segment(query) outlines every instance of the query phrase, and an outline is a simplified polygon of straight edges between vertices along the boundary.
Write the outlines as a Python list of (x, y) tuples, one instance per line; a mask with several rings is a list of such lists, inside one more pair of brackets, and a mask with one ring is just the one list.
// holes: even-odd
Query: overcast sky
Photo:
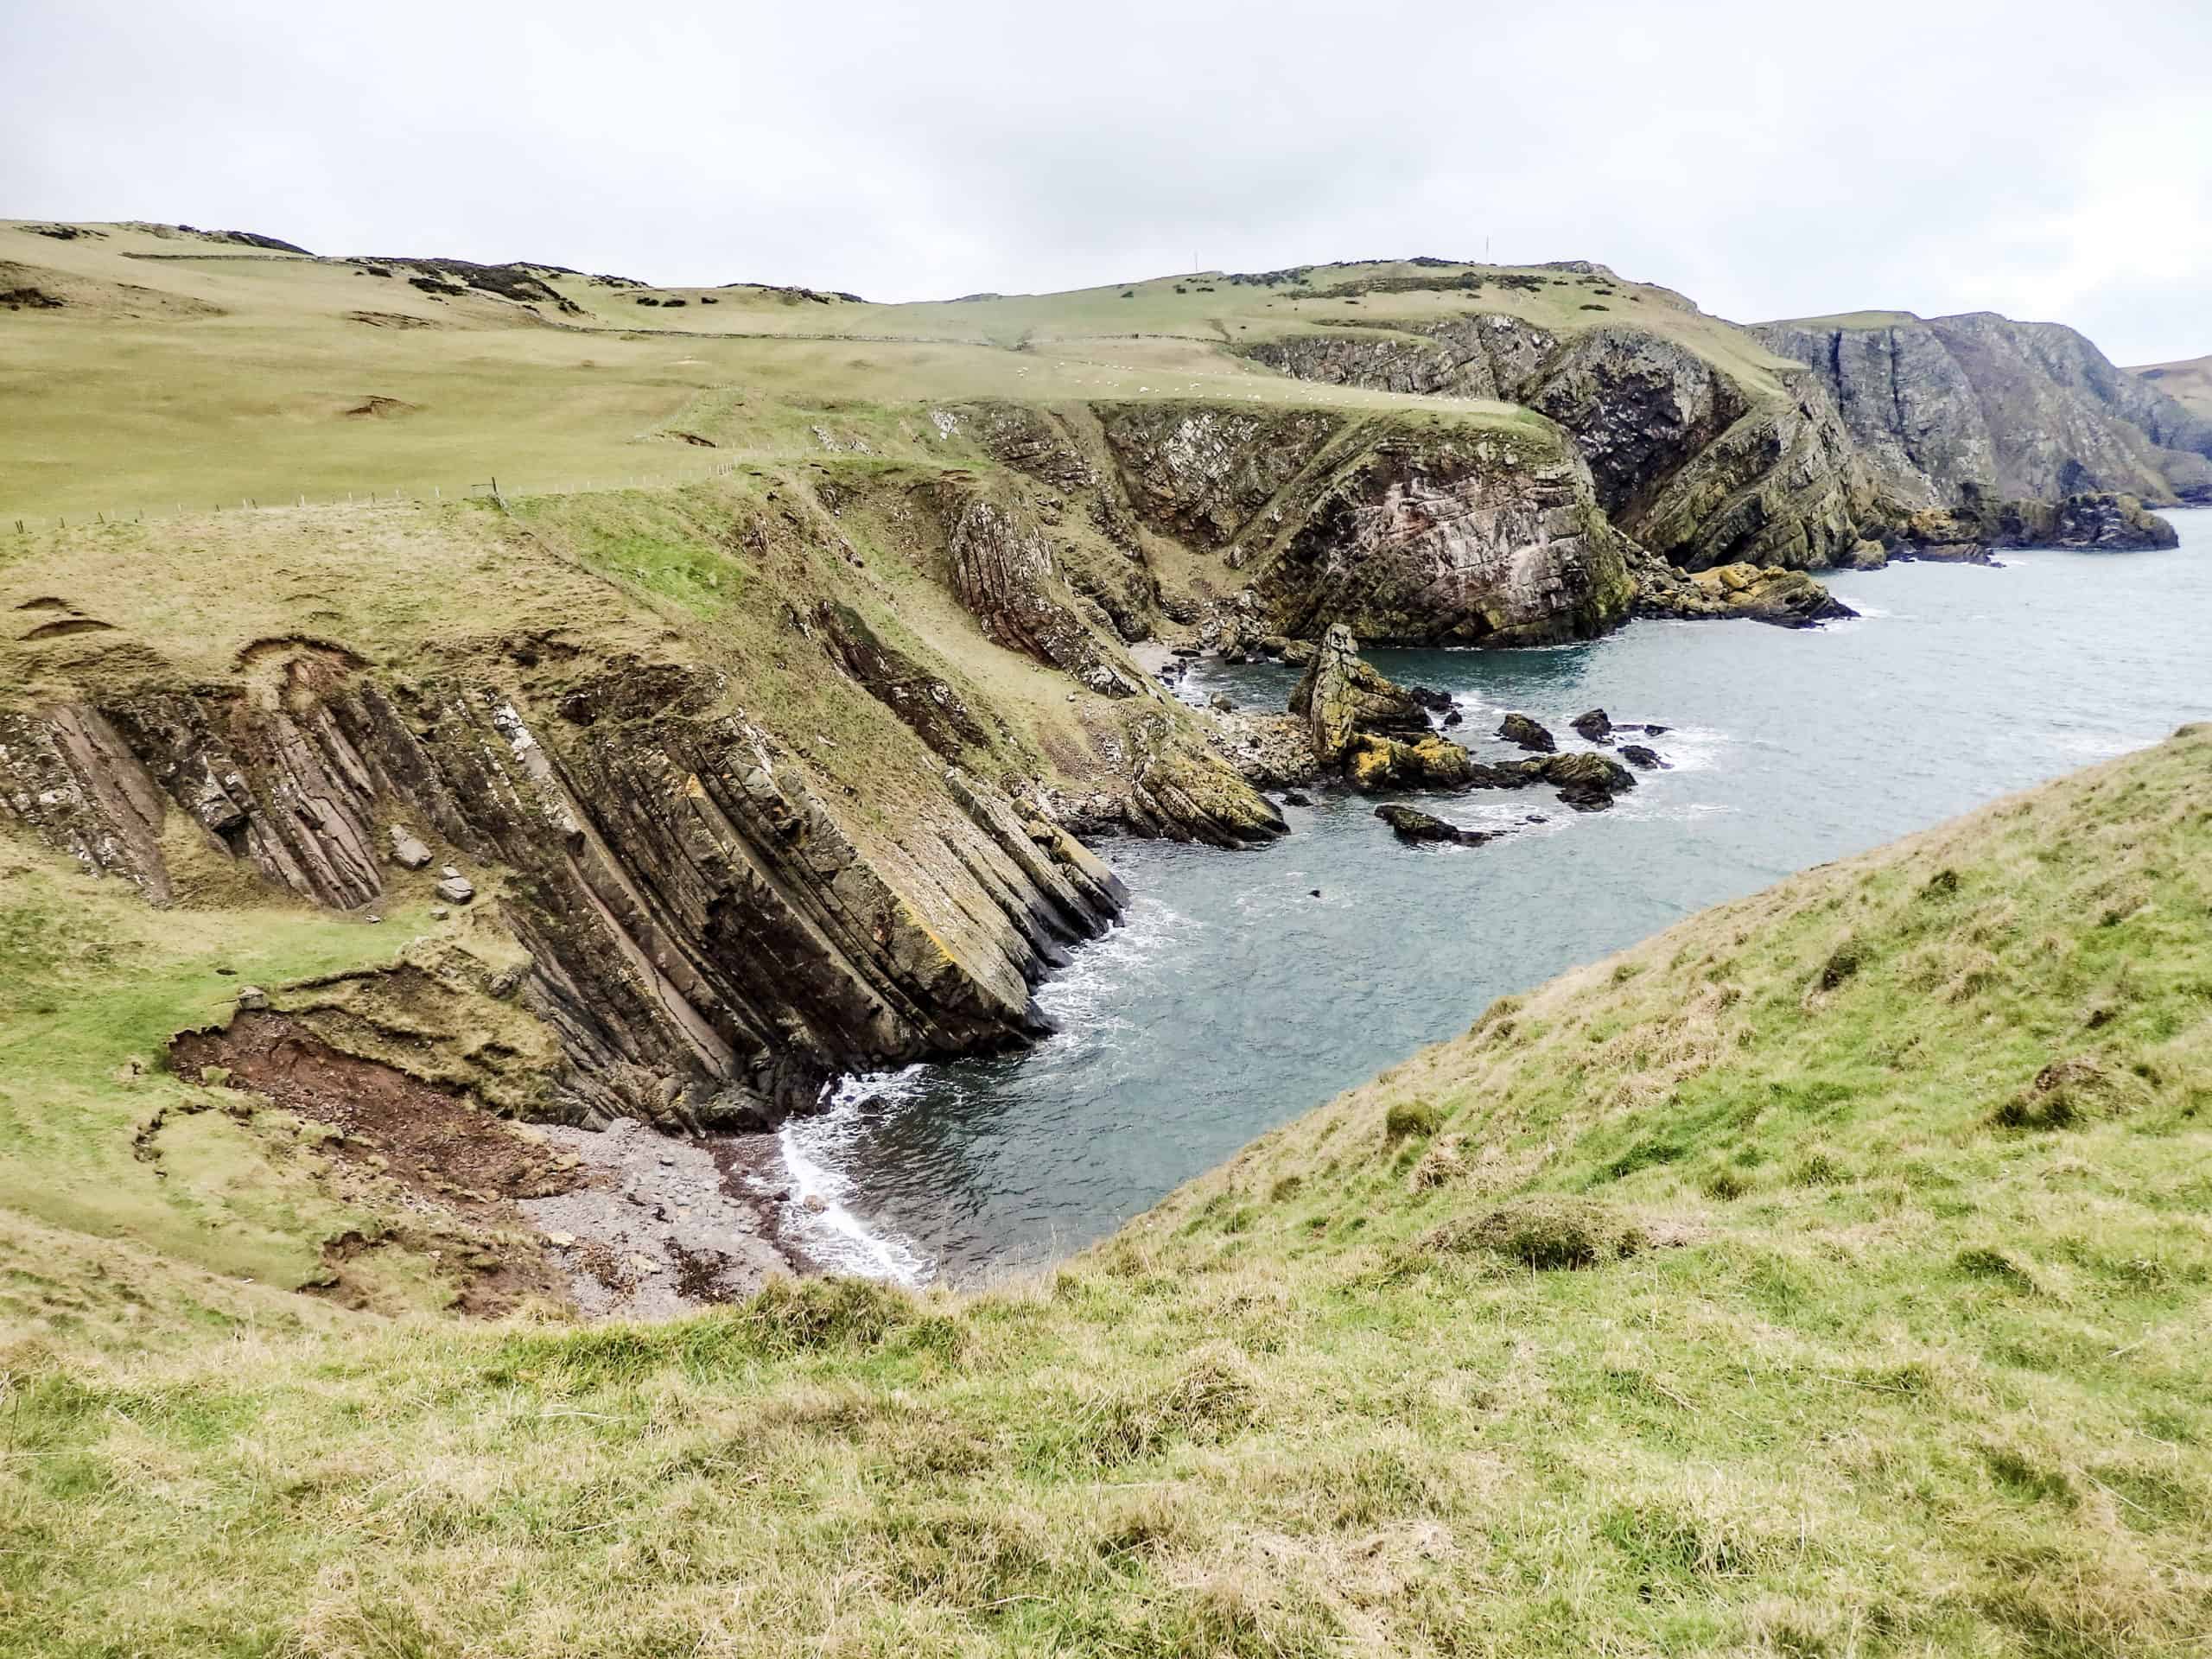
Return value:
[(1514, 261), (1590, 257), (1742, 321), (1884, 306), (1934, 313), (1982, 308), (2075, 324), (2124, 363), (2212, 353), (2212, 0), (1861, 0), (1861, 3), (1433, 0), (1154, 3), (756, 0), (318, 4), (302, 0), (0, 0), (0, 217), (160, 219), (276, 234), (322, 251), (532, 258), (671, 283), (791, 281), (890, 299), (1081, 286), (1176, 271), (1422, 253)]

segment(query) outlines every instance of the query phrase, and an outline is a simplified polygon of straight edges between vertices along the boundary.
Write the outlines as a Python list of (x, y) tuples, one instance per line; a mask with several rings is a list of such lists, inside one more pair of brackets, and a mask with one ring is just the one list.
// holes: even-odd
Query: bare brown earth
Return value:
[(284, 1111), (333, 1131), (319, 1147), (352, 1178), (397, 1193), (420, 1225), (372, 1237), (351, 1230), (325, 1243), (326, 1273), (300, 1288), (353, 1303), (361, 1300), (345, 1265), (387, 1243), (437, 1247), (438, 1259), (457, 1264), (456, 1309), (493, 1318), (534, 1299), (569, 1303), (566, 1274), (517, 1207), (517, 1201), (572, 1191), (588, 1179), (578, 1160), (499, 1120), (459, 1095), (385, 1065), (334, 1050), (282, 1012), (242, 1010), (227, 1027), (180, 1033), (170, 1046), (171, 1065), (181, 1073), (258, 1094)]

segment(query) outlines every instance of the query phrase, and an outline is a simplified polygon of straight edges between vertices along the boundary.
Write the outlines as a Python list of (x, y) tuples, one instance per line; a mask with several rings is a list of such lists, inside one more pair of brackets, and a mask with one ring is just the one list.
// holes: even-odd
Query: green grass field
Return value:
[[(650, 1328), (464, 1327), (425, 1319), (300, 1328), (257, 1301), (204, 1298), (202, 1340), (147, 1351), (56, 1292), (0, 1357), (0, 1651), (29, 1655), (1333, 1654), (2190, 1655), (2212, 1629), (2212, 728), (1712, 912), (1535, 992), (1250, 1148), (1097, 1248), (1033, 1281), (981, 1295), (917, 1297), (850, 1281), (795, 1284), (725, 1312)], [(139, 964), (88, 957), (72, 970), (79, 996)], [(132, 1003), (80, 1064), (145, 1039)], [(346, 923), (282, 948), (342, 950)], [(9, 1282), (35, 1303), (19, 1244)]]
[[(491, 1323), (450, 1314), (461, 1236), (404, 1209), (312, 1126), (161, 1059), (173, 1032), (219, 1019), (245, 982), (463, 1082), (478, 1052), (550, 1065), (550, 1033), (470, 984), (515, 957), (489, 906), (437, 918), (423, 877), (398, 879), (377, 921), (280, 902), (170, 816), (170, 908), (0, 831), (0, 1655), (463, 1659), (687, 1655), (1704, 1655), (2088, 1659), (2208, 1654), (2212, 1579), (2212, 728), (1719, 909), (1471, 1018), (1470, 1028), (1268, 1137), (1074, 1260), (986, 1294), (916, 1295), (855, 1281), (784, 1281), (754, 1300), (665, 1325), (581, 1327), (539, 1305)], [(842, 605), (980, 715), (961, 764), (1007, 783), (1120, 777), (1124, 709), (983, 638), (946, 587), (942, 531), (913, 494), (995, 467), (947, 406), (995, 397), (1064, 408), (1120, 398), (1324, 403), (1493, 428), (1536, 421), (1510, 406), (1350, 392), (1260, 372), (1229, 350), (1246, 337), (1503, 309), (1564, 332), (1627, 321), (1685, 342), (1757, 386), (1773, 365), (1748, 336), (1665, 294), (1585, 272), (1393, 264), (1313, 268), (1268, 284), (1191, 275), (1062, 295), (883, 307), (765, 289), (645, 289), (547, 272), (566, 310), (140, 226), (63, 238), (0, 225), (0, 615), (71, 616), (0, 631), (10, 705), (219, 686), (275, 697), (260, 647), (309, 635), (391, 678), (430, 683), (556, 638), (581, 664), (680, 662), (794, 746), (871, 865), (925, 881), (942, 760), (823, 657), (804, 618)], [(347, 1269), (374, 1315), (328, 1301), (324, 1242), (353, 1232), (394, 1244)], [(442, 979), (428, 1014), (353, 976), (405, 964)], [(1064, 558), (1126, 559), (1073, 527)], [(1179, 581), (1199, 556), (1153, 549)]]
[[(0, 224), (0, 292), (28, 286), (63, 303), (0, 309), (0, 535), (18, 520), (158, 518), (273, 504), (462, 495), (497, 478), (509, 493), (565, 492), (702, 477), (717, 463), (819, 455), (872, 432), (912, 458), (934, 450), (930, 404), (994, 397), (1043, 402), (1166, 397), (1381, 408), (1408, 404), (1392, 395), (1300, 383), (1249, 365), (1224, 348), (1247, 340), (1323, 328), (1501, 310), (1563, 332), (1620, 321), (1681, 340), (1758, 386), (1775, 361), (1745, 334), (1660, 290), (1568, 273), (1383, 264), (1313, 268), (1304, 283), (1236, 284), (1211, 275), (1046, 296), (897, 306), (791, 301), (775, 290), (629, 289), (561, 275), (546, 280), (580, 308), (568, 315), (484, 294), (433, 295), (369, 262), (257, 253), (174, 232), (115, 226), (64, 242), (20, 222)], [(1448, 285), (1337, 296), (1331, 289), (1416, 280)], [(1508, 405), (1459, 404), (1473, 417), (1513, 418)], [(640, 297), (688, 299), (683, 309), (637, 305)], [(1478, 293), (1447, 286), (1471, 274), (1487, 279)]]

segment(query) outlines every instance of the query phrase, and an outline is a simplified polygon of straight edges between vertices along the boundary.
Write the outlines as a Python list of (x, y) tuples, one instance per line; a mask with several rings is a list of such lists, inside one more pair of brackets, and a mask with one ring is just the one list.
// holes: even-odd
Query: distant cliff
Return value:
[(1992, 498), (2052, 500), (2087, 492), (2126, 492), (2153, 505), (2212, 499), (2212, 424), (2144, 378), (2117, 367), (2084, 336), (2060, 324), (2018, 322), (1987, 312), (1925, 320), (1903, 315), (1764, 325), (1753, 331), (1770, 350), (1806, 365), (1818, 376), (1885, 495), (1913, 509), (1957, 506), (1974, 490)]
[(1554, 422), (1570, 436), (1590, 468), (1598, 502), (1620, 530), (1674, 563), (1693, 569), (1738, 562), (1815, 569), (1834, 563), (1859, 540), (1876, 506), (1876, 493), (1850, 437), (1811, 377), (1782, 373), (1779, 385), (1750, 388), (1697, 351), (1658, 334), (1625, 325), (1567, 334), (1506, 314), (1478, 314), (1357, 333), (1294, 335), (1243, 346), (1244, 355), (1301, 378), (1387, 390), (1519, 402)]

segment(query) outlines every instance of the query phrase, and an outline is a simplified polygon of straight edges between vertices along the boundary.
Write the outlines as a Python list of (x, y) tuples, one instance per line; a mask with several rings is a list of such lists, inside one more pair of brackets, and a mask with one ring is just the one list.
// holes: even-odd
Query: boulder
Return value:
[(474, 886), (467, 879), (456, 873), (443, 875), (436, 884), (435, 891), (440, 898), (453, 905), (467, 905), (476, 896)]
[(1542, 777), (1555, 787), (1558, 799), (1580, 812), (1609, 810), (1616, 794), (1635, 787), (1635, 775), (1611, 758), (1588, 752), (1578, 752), (1550, 757), (1542, 765)]
[(1390, 804), (1376, 808), (1375, 816), (1385, 822), (1401, 840), (1418, 843), (1428, 842), (1449, 844), (1478, 845), (1494, 838), (1493, 834), (1462, 829), (1426, 812), (1402, 804)]
[(268, 994), (258, 986), (248, 985), (239, 988), (235, 1000), (237, 1009), (245, 1012), (264, 1011), (270, 1007)]
[(406, 870), (420, 870), (430, 863), (433, 855), (428, 846), (404, 826), (392, 825), (389, 831), (393, 861)]
[(1478, 767), (1465, 749), (1437, 734), (1430, 734), (1415, 741), (1364, 733), (1355, 739), (1344, 759), (1347, 773), (1355, 787), (1368, 792), (1384, 788), (1464, 789), (1474, 785)]
[(1618, 753), (1623, 759), (1637, 767), (1648, 770), (1665, 768), (1668, 765), (1656, 752), (1643, 745), (1627, 744), (1620, 747)]
[(1540, 723), (1526, 715), (1516, 712), (1508, 714), (1497, 729), (1496, 735), (1524, 749), (1549, 754), (1555, 751), (1556, 744), (1553, 734)]
[(1586, 741), (1595, 743), (1606, 742), (1615, 730), (1605, 710), (1599, 707), (1575, 717), (1571, 723), (1574, 730)]

